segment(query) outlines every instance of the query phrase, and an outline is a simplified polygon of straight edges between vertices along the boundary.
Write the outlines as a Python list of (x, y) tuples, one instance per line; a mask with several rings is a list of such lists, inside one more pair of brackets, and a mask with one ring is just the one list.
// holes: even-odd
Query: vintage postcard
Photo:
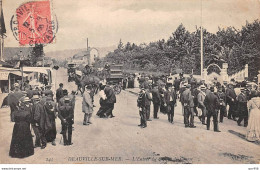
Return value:
[[(260, 94), (259, 90), (260, 70), (260, 0), (104, 0), (1, 0), (0, 36), (1, 40), (0, 77), (0, 164), (6, 164), (260, 164)], [(253, 165), (248, 168), (257, 168)]]

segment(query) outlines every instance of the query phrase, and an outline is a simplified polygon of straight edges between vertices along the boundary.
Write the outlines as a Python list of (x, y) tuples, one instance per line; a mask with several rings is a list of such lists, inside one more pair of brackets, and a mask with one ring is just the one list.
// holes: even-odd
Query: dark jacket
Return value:
[(218, 92), (217, 94), (219, 101), (220, 102), (222, 106), (226, 106), (226, 94), (225, 93), (221, 91), (222, 92)]
[(182, 93), (181, 102), (185, 107), (186, 103), (189, 107), (194, 107), (194, 103), (192, 95), (190, 89), (187, 89)]
[(246, 94), (240, 93), (237, 98), (238, 104), (238, 111), (243, 111), (247, 110), (247, 98)]
[(46, 111), (44, 107), (44, 103), (41, 101), (36, 104), (35, 103), (35, 107), (33, 115), (34, 122), (35, 122), (40, 126), (41, 130), (44, 134), (48, 132), (52, 127), (51, 123), (49, 119), (46, 117), (48, 116)]
[(32, 98), (34, 94), (33, 90), (26, 90), (27, 96), (27, 98), (28, 96), (30, 100)]
[[(66, 123), (70, 124), (73, 124), (73, 119), (72, 121), (73, 117), (73, 111), (71, 106), (63, 106), (59, 109), (61, 110), (58, 115), (58, 116), (60, 119), (62, 124), (68, 124)], [(65, 118), (65, 122), (64, 120)]]
[(208, 112), (211, 113), (216, 113), (216, 110), (220, 109), (219, 108), (219, 102), (218, 97), (213, 93), (211, 92), (207, 95), (206, 96), (204, 101), (204, 105), (205, 105)]
[(112, 104), (116, 103), (116, 97), (114, 91), (111, 87), (106, 87), (104, 90), (105, 93), (107, 97), (106, 102), (108, 104)]
[(60, 99), (64, 96), (63, 91), (64, 90), (60, 87), (61, 88), (58, 88), (56, 92), (56, 97), (58, 103)]
[(44, 93), (42, 94), (46, 94), (44, 95), (47, 96), (53, 97), (53, 92), (50, 90), (46, 90), (42, 92)]
[(161, 103), (160, 100), (160, 95), (159, 90), (155, 89), (152, 89), (151, 93), (152, 91), (152, 100), (154, 104), (160, 104)]
[(174, 86), (176, 90), (179, 90), (180, 86), (180, 80), (179, 79), (175, 79), (174, 82)]
[[(73, 120), (72, 120), (74, 116), (73, 115), (73, 110), (72, 103), (70, 100), (67, 104), (65, 101), (65, 97), (69, 97), (68, 96), (64, 96), (64, 97), (60, 99), (58, 107), (58, 116), (60, 119), (62, 124), (66, 124), (67, 123), (72, 124), (73, 122)], [(65, 122), (64, 120), (65, 118)]]
[(173, 104), (173, 106), (176, 102), (176, 95), (174, 91), (175, 90), (170, 91), (166, 90), (168, 91), (165, 91), (164, 95), (165, 103), (168, 105)]
[(230, 103), (233, 98), (235, 101), (237, 96), (234, 89), (229, 88), (228, 87), (226, 91), (227, 103)]
[(145, 92), (145, 106), (150, 106), (151, 105), (152, 97), (150, 94), (150, 93), (147, 89)]

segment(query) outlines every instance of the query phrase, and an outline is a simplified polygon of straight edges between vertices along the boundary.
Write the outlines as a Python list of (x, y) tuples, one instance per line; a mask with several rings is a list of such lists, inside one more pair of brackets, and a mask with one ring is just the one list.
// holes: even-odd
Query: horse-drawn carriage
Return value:
[(106, 77), (106, 80), (107, 84), (113, 85), (112, 86), (114, 90), (115, 94), (119, 94), (121, 92), (122, 88), (123, 75), (122, 71), (123, 65), (114, 65), (116, 64), (112, 65), (111, 64), (110, 69), (109, 75), (110, 76)]

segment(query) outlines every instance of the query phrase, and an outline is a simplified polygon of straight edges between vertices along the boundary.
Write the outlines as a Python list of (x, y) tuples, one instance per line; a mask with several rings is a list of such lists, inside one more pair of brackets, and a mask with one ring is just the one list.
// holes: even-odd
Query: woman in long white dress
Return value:
[(249, 115), (249, 119), (247, 128), (246, 139), (249, 141), (260, 141), (260, 100), (259, 93), (252, 98), (251, 99), (248, 103)]

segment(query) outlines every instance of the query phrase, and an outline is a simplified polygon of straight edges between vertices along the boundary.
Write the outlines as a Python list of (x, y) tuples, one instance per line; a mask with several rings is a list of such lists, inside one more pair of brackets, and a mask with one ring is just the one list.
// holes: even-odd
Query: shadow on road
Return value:
[[(245, 135), (238, 132), (232, 130), (228, 130), (228, 132), (239, 137), (240, 138), (248, 142), (249, 142), (251, 141), (246, 140), (246, 139)], [(251, 142), (252, 143), (260, 146), (260, 141), (255, 141), (257, 142)]]

